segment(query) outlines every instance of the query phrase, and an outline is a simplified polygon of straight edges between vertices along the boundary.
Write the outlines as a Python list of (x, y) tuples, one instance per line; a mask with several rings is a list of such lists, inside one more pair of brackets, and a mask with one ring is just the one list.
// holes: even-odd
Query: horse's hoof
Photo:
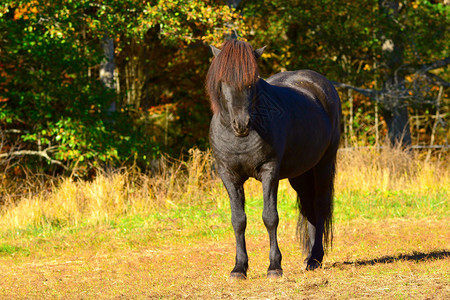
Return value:
[(239, 272), (231, 272), (230, 275), (230, 280), (243, 280), (247, 279), (247, 278), (246, 274)]
[(306, 270), (308, 271), (312, 271), (316, 269), (321, 267), (321, 262), (318, 261), (314, 259), (310, 259), (307, 263)]
[(277, 279), (282, 278), (283, 272), (281, 269), (276, 269), (278, 270), (268, 270), (267, 277), (269, 279)]

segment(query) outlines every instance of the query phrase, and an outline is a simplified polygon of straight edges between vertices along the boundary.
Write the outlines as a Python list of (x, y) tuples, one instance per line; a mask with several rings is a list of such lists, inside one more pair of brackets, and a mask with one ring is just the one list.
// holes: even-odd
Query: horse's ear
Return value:
[(210, 47), (214, 56), (217, 57), (221, 51), (221, 50), (212, 45), (210, 45)]
[(254, 51), (255, 55), (257, 59), (261, 57), (264, 51), (267, 46), (267, 45)]

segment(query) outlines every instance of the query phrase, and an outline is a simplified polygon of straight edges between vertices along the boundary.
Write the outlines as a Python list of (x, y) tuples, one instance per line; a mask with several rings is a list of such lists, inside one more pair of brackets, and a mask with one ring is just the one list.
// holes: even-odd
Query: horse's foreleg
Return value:
[(263, 186), (264, 203), (263, 216), (263, 220), (268, 232), (270, 241), (270, 255), (269, 253), (270, 264), (268, 270), (268, 278), (273, 278), (282, 277), (282, 271), (281, 264), (282, 256), (278, 246), (277, 237), (277, 230), (279, 219), (277, 208), (277, 198), (278, 182), (278, 178), (269, 177), (271, 178), (263, 178), (262, 182)]
[(245, 210), (245, 199), (243, 185), (241, 184), (236, 184), (229, 180), (223, 178), (223, 181), (229, 195), (230, 200), (230, 204), (232, 215), (232, 225), (235, 233), (236, 243), (236, 261), (235, 266), (230, 275), (231, 278), (238, 279), (245, 279), (247, 275), (248, 263), (248, 257), (246, 249), (245, 236), (245, 232), (247, 221)]

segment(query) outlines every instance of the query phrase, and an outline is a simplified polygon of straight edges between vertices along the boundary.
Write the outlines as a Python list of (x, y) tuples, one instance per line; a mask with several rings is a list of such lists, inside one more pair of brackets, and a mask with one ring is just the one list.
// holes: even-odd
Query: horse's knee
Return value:
[(273, 229), (277, 227), (279, 222), (279, 217), (277, 212), (275, 211), (268, 211), (264, 210), (263, 213), (263, 221), (267, 229)]

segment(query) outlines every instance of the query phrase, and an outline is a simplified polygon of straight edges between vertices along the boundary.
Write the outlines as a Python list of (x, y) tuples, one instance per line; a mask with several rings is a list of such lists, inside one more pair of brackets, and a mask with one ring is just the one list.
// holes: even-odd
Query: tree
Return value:
[[(346, 0), (328, 1), (280, 0), (276, 1), (246, 1), (241, 3), (241, 8), (254, 35), (247, 37), (257, 44), (270, 44), (267, 53), (263, 58), (263, 75), (288, 69), (310, 68), (320, 71), (338, 83), (339, 87), (350, 88), (364, 94), (379, 104), (388, 127), (389, 136), (392, 143), (401, 142), (407, 145), (411, 142), (408, 119), (408, 106), (428, 103), (436, 97), (436, 91), (431, 92), (431, 87), (436, 84), (447, 84), (447, 80), (430, 71), (447, 66), (448, 62), (448, 13), (449, 7), (437, 1), (380, 1), (368, 0), (355, 2)], [(421, 89), (416, 89), (417, 82), (421, 82)]]
[[(207, 134), (210, 114), (203, 84), (211, 56), (207, 44), (220, 45), (224, 39), (233, 35), (249, 40), (255, 47), (270, 45), (260, 61), (261, 75), (266, 76), (279, 71), (306, 68), (318, 70), (346, 90), (341, 90), (344, 107), (345, 128), (358, 125), (361, 130), (375, 118), (369, 114), (379, 109), (392, 141), (409, 142), (407, 114), (413, 109), (431, 113), (441, 118), (434, 103), (445, 103), (449, 78), (445, 70), (448, 64), (448, 7), (437, 1), (322, 0), (318, 1), (295, 0), (247, 1), (154, 0), (150, 1), (126, 0), (109, 1), (61, 0), (46, 3), (34, 0), (4, 0), (0, 6), (0, 135), (3, 139), (0, 158), (19, 159), (35, 169), (60, 172), (65, 168), (83, 175), (91, 167), (106, 162), (110, 165), (136, 162), (143, 167), (163, 152), (175, 155), (195, 145), (207, 147)], [(446, 105), (440, 105), (445, 117)]]
[[(186, 55), (193, 48), (218, 39), (232, 29), (225, 25), (233, 18), (240, 18), (228, 6), (213, 2), (177, 0), (167, 1), (150, 1), (122, 0), (105, 3), (101, 1), (83, 1), (60, 0), (49, 4), (33, 0), (6, 0), (0, 6), (0, 122), (2, 131), (10, 143), (17, 140), (19, 147), (18, 151), (1, 154), (25, 157), (30, 166), (42, 165), (45, 170), (49, 167), (38, 162), (42, 159), (56, 167), (63, 166), (71, 171), (76, 167), (81, 174), (91, 165), (104, 161), (120, 163), (128, 159), (136, 159), (145, 166), (152, 156), (158, 155), (159, 141), (152, 141), (153, 133), (146, 135), (145, 129), (136, 117), (135, 111), (139, 112), (138, 117), (147, 114), (149, 109), (160, 104), (161, 95), (167, 95), (173, 101), (172, 88), (181, 84), (189, 94), (193, 95), (204, 88), (202, 82), (197, 89), (187, 88), (181, 77), (170, 71), (177, 65), (185, 66), (192, 62)], [(119, 71), (116, 88), (111, 80), (112, 68), (102, 74), (108, 79), (103, 84), (98, 75), (101, 69), (105, 71), (110, 64), (105, 64), (105, 51), (103, 46), (108, 46), (109, 63), (114, 60)], [(158, 72), (158, 55), (162, 53), (165, 64)], [(160, 80), (165, 83), (157, 87), (152, 87), (152, 78)], [(115, 42), (114, 57), (111, 57), (111, 42)], [(207, 59), (204, 51), (199, 52), (204, 63)], [(113, 103), (118, 104), (115, 112), (110, 109)], [(126, 72), (134, 69), (127, 67), (134, 64), (136, 72)], [(158, 90), (158, 94), (150, 95), (152, 89)], [(171, 56), (157, 51), (168, 50)], [(138, 89), (134, 82), (142, 83), (142, 87)], [(143, 45), (149, 39), (151, 45)], [(149, 54), (146, 49), (156, 50)], [(154, 55), (152, 61), (147, 54)], [(105, 83), (112, 88), (105, 89)], [(164, 89), (170, 85), (169, 91)]]

